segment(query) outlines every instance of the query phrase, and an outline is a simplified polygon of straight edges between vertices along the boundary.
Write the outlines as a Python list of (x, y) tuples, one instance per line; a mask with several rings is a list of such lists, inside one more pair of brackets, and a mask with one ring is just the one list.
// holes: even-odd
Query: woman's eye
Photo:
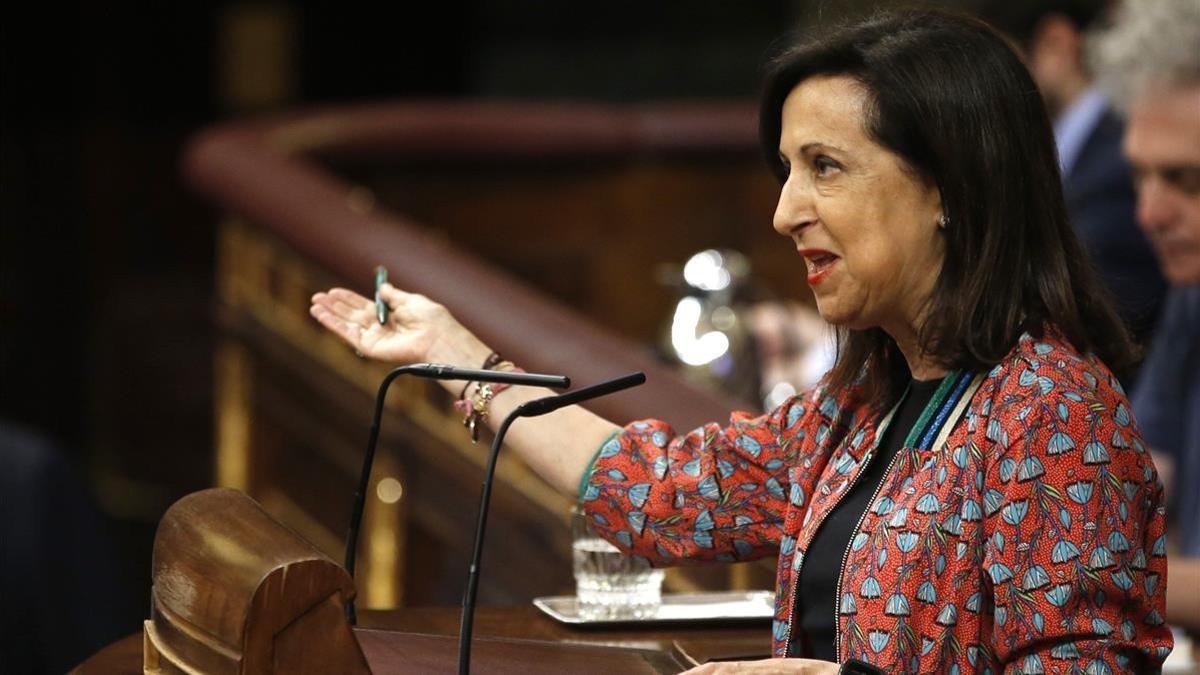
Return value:
[(838, 164), (830, 158), (823, 156), (819, 156), (814, 159), (813, 164), (817, 175), (822, 177), (827, 176), (840, 168)]

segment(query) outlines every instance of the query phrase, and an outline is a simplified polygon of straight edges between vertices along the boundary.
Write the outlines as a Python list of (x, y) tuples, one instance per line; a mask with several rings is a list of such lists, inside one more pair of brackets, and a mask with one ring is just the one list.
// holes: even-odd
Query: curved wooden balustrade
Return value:
[[(502, 103), (407, 103), (327, 110), (227, 124), (201, 133), (186, 151), (184, 169), (189, 182), (231, 217), (222, 225), (218, 248), (218, 295), (223, 337), (217, 356), (218, 483), (245, 490), (335, 558), (365, 429), (369, 400), (384, 369), (356, 359), (306, 315), (309, 294), (334, 283), (363, 289), (375, 265), (385, 264), (395, 285), (437, 298), (487, 342), (530, 371), (565, 373), (579, 386), (638, 369), (648, 373), (647, 385), (590, 405), (596, 412), (621, 423), (642, 417), (660, 417), (685, 430), (708, 420), (723, 420), (739, 403), (690, 383), (651, 356), (649, 350), (434, 233), (430, 226), (378, 203), (332, 166), (430, 165), (443, 172), (456, 166), (573, 167), (643, 162), (758, 167), (753, 108), (741, 104), (620, 107)], [(432, 585), (451, 581), (428, 579), (433, 570), (465, 555), (467, 520), (474, 512), (482, 452), (468, 442), (444, 395), (413, 383), (398, 383), (385, 427), (377, 481), (395, 477), (404, 498), (371, 501), (362, 557), (365, 579), (358, 582), (366, 606), (402, 603), (418, 574)], [(516, 460), (505, 457), (500, 467), (494, 528), (490, 540), (511, 549), (495, 556), (524, 569), (484, 584), (483, 600), (516, 600), (561, 589), (570, 583), (565, 523), (568, 498), (555, 494)], [(698, 571), (668, 578), (678, 588), (728, 585), (727, 577)], [(425, 561), (411, 556), (441, 547), (446, 550)], [(514, 192), (514, 201), (537, 191)]]
[(738, 403), (699, 388), (650, 358), (642, 346), (626, 341), (481, 260), (460, 251), (402, 215), (377, 208), (364, 213), (348, 200), (354, 187), (311, 161), (312, 156), (399, 161), (415, 159), (508, 161), (593, 159), (647, 155), (753, 154), (756, 150), (752, 111), (743, 106), (622, 110), (618, 109), (481, 104), (426, 104), (371, 108), (223, 127), (200, 136), (187, 154), (186, 172), (192, 184), (227, 210), (258, 225), (342, 279), (365, 278), (377, 263), (387, 265), (395, 285), (436, 298), (487, 341), (530, 370), (565, 372), (582, 384), (628, 371), (645, 370), (648, 384), (627, 394), (594, 403), (596, 412), (622, 422), (651, 415), (687, 427), (725, 417)]

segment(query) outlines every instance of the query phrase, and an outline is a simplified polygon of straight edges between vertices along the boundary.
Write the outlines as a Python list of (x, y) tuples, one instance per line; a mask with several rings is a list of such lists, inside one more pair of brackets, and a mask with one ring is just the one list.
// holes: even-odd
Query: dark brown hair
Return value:
[[(770, 65), (761, 104), (760, 135), (763, 151), (782, 182), (787, 176), (779, 158), (782, 105), (797, 84), (818, 75), (847, 75), (864, 85), (870, 98), (865, 122), (867, 135), (902, 159), (910, 170), (938, 187), (949, 224), (943, 231), (946, 255), (918, 335), (923, 351), (947, 368), (982, 370), (996, 365), (1015, 345), (1022, 331), (1040, 335), (1044, 323), (1054, 325), (1082, 352), (1092, 351), (1120, 374), (1133, 362), (1134, 348), (1071, 227), (1065, 209), (1054, 139), (1047, 114), (1031, 76), (1004, 38), (978, 19), (938, 10), (887, 11), (828, 32), (783, 52)], [(894, 340), (879, 328), (839, 331), (838, 361), (829, 375), (829, 386), (840, 389), (863, 378), (869, 395), (891, 400), (908, 379), (907, 365)]]

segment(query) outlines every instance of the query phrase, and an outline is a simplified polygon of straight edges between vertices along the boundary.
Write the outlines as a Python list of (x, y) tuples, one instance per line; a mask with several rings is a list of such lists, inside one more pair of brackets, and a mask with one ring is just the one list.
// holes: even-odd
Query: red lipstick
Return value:
[(799, 254), (804, 258), (808, 272), (807, 281), (811, 287), (817, 285), (829, 275), (840, 257), (826, 250), (820, 249), (799, 249)]

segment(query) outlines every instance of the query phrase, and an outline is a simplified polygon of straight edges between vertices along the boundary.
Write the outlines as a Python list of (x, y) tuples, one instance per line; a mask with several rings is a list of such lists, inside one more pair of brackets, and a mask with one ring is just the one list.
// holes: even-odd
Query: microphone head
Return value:
[(543, 415), (561, 408), (579, 403), (643, 384), (647, 380), (644, 372), (636, 372), (580, 389), (557, 395), (529, 401), (519, 406), (514, 412), (517, 416), (529, 417)]

